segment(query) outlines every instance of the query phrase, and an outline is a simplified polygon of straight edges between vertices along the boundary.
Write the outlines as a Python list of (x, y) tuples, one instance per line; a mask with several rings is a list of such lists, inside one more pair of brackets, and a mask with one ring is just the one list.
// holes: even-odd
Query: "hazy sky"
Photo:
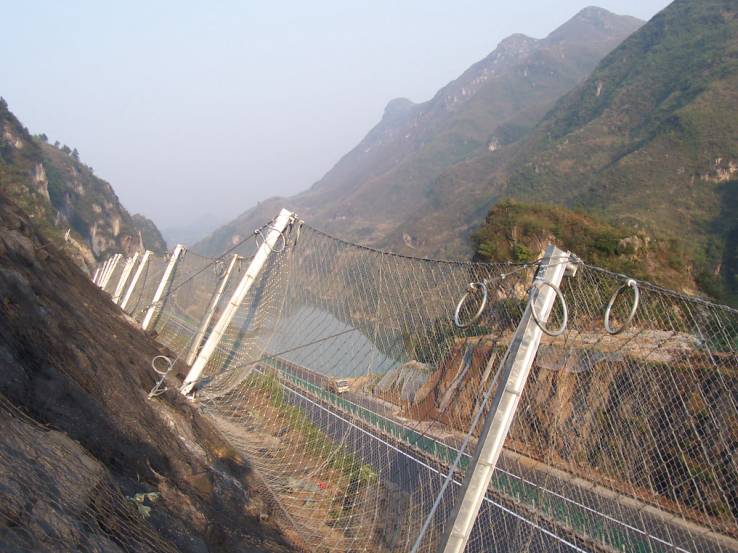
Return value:
[[(472, 64), (492, 51), (500, 40), (516, 31), (542, 38), (593, 0), (417, 1), (190, 2), (0, 1), (0, 94), (28, 129), (79, 149), (82, 159), (112, 184), (129, 211), (145, 213), (163, 228), (210, 213), (225, 221), (266, 197), (300, 192), (317, 180), (380, 119), (386, 102), (397, 96), (423, 102)], [(614, 12), (648, 19), (669, 3), (665, 0), (601, 0), (595, 4)]]

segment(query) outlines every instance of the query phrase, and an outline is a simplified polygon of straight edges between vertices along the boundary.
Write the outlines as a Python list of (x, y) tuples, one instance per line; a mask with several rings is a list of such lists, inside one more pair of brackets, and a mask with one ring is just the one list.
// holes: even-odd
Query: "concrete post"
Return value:
[(108, 284), (109, 281), (114, 271), (122, 256), (121, 254), (115, 254), (112, 259), (110, 264), (107, 269), (102, 281), (101, 282), (100, 287), (104, 290)]
[(112, 256), (111, 256), (103, 262), (99, 269), (98, 275), (96, 281), (95, 279), (95, 284), (99, 287), (102, 279), (112, 259)]
[(133, 257), (127, 259), (119, 281), (113, 294), (113, 302), (118, 304), (124, 289), (126, 283), (139, 256), (139, 252), (136, 252)]

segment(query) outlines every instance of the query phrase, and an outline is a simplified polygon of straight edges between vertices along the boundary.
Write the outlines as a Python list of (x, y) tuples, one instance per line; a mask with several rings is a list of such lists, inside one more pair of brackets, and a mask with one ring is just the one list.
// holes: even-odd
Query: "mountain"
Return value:
[(0, 190), (24, 210), (49, 240), (57, 244), (64, 244), (65, 250), (82, 266), (89, 268), (112, 253), (123, 252), (130, 254), (142, 246), (161, 254), (167, 247), (155, 224), (141, 215), (131, 216), (121, 204), (110, 184), (94, 175), (93, 170), (81, 162), (77, 151), (64, 146), (48, 144), (43, 134), (33, 138), (8, 108), (7, 103), (0, 97)]
[(697, 290), (727, 301), (738, 298), (738, 66), (738, 4), (733, 0), (676, 0), (605, 58), (586, 81), (561, 99), (531, 134), (517, 143), (467, 160), (448, 169), (438, 180), (436, 189), (445, 206), (444, 219), (434, 213), (422, 214), (407, 222), (402, 231), (427, 236), (429, 245), (439, 238), (428, 229), (449, 227), (456, 230), (503, 197), (512, 196), (539, 203), (551, 203), (577, 208), (632, 233), (647, 233), (685, 262), (678, 268), (691, 282), (680, 283), (687, 292)]
[[(439, 91), (431, 100), (417, 105), (406, 98), (389, 101), (382, 119), (353, 150), (348, 153), (318, 182), (305, 192), (291, 198), (272, 198), (249, 210), (199, 244), (197, 248), (208, 253), (219, 252), (274, 216), (282, 206), (290, 208), (307, 220), (325, 230), (369, 244), (391, 244), (407, 250), (434, 251), (416, 243), (418, 237), (398, 232), (398, 228), (409, 216), (422, 212), (430, 214), (446, 210), (442, 197), (437, 194), (437, 179), (447, 167), (485, 152), (496, 151), (526, 135), (561, 96), (583, 81), (602, 58), (643, 23), (635, 18), (615, 15), (599, 8), (586, 8), (542, 40), (515, 34), (503, 40), (493, 52)], [(469, 220), (469, 224), (481, 221), (485, 214), (480, 212), (475, 221)]]

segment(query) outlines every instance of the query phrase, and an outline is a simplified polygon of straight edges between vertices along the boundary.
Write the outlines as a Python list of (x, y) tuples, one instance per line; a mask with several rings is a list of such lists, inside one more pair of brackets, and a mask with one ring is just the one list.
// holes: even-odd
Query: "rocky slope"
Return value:
[(154, 223), (140, 215), (131, 216), (121, 204), (110, 184), (94, 175), (92, 169), (80, 162), (78, 153), (65, 146), (61, 147), (48, 144), (44, 136), (32, 137), (11, 112), (4, 100), (0, 99), (0, 189), (26, 212), (47, 238), (65, 249), (80, 265), (90, 268), (98, 261), (118, 252), (130, 254), (143, 246), (156, 252), (163, 252), (167, 247)]
[[(409, 217), (423, 213), (447, 213), (446, 201), (438, 192), (437, 177), (449, 166), (484, 152), (495, 151), (527, 134), (560, 96), (581, 82), (604, 56), (641, 25), (641, 21), (630, 17), (618, 16), (597, 8), (587, 8), (545, 38), (539, 40), (521, 35), (513, 35), (501, 42), (491, 54), (471, 67), (458, 78), (444, 87), (428, 102), (415, 104), (406, 99), (393, 100), (387, 105), (383, 118), (352, 151), (347, 154), (310, 190), (288, 199), (273, 198), (259, 204), (219, 230), (198, 246), (200, 250), (210, 253), (221, 252), (230, 244), (275, 216), (281, 207), (291, 208), (317, 227), (366, 243), (389, 244), (409, 251), (438, 252), (437, 243), (430, 249), (424, 246), (424, 236), (396, 230)], [(481, 211), (475, 218), (466, 219), (463, 224), (472, 225), (484, 217)]]
[(68, 258), (35, 229), (24, 212), (13, 205), (0, 192), (0, 419), (3, 429), (0, 448), (0, 551), (177, 551), (193, 553), (243, 551), (277, 552), (294, 550), (274, 523), (279, 516), (253, 479), (247, 461), (230, 449), (219, 435), (176, 390), (176, 382), (169, 382), (169, 390), (154, 399), (146, 398), (155, 381), (150, 360), (162, 352), (160, 346), (131, 324), (117, 307)]
[[(615, 352), (608, 344), (580, 339), (543, 339), (506, 442), (506, 450), (590, 480), (693, 521), (710, 526), (734, 538), (738, 536), (734, 522), (738, 511), (738, 495), (732, 492), (723, 495), (719, 490), (730, 489), (735, 472), (730, 453), (738, 442), (737, 430), (724, 420), (695, 425), (693, 420), (707, 420), (706, 412), (731, 412), (732, 397), (738, 388), (738, 375), (735, 369), (736, 355), (732, 344), (724, 344), (717, 358), (695, 348), (692, 336), (652, 330), (640, 334), (639, 346), (627, 348), (628, 338), (622, 338), (622, 346)], [(474, 345), (460, 340), (418, 394), (414, 403), (387, 398), (402, 405), (409, 418), (421, 421), (435, 420), (466, 433), (479, 400), (479, 391), (493, 378), (488, 371), (488, 359), (501, 360), (507, 348), (513, 331), (485, 337)], [(710, 473), (704, 480), (674, 479), (675, 474), (684, 475)], [(645, 339), (650, 331), (653, 340), (649, 345)], [(709, 442), (708, 450), (695, 445)]]

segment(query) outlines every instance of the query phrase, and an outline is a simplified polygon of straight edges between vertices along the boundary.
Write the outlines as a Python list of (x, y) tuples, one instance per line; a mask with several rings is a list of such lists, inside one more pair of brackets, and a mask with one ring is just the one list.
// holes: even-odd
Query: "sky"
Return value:
[(592, 2), (613, 12), (648, 19), (668, 4), (666, 0), (527, 0), (384, 1), (354, 2), (344, 0), (288, 2), (211, 1), (105, 2), (68, 0), (23, 2), (0, 0), (3, 23), (0, 35), (0, 94), (25, 126), (79, 150), (81, 159), (112, 184), (125, 207), (153, 218), (160, 227), (184, 227), (207, 216), (224, 223), (265, 198), (299, 192), (316, 182), (378, 122), (388, 101), (401, 96), (420, 103), (492, 51), (503, 38), (517, 32), (541, 39)]

